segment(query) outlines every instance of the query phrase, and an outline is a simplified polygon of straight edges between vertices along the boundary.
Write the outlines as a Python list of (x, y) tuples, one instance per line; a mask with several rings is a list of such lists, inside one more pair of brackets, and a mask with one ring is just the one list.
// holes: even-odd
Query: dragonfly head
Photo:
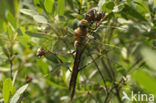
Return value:
[(87, 28), (89, 23), (88, 22), (88, 21), (84, 19), (79, 22), (79, 27), (85, 29)]

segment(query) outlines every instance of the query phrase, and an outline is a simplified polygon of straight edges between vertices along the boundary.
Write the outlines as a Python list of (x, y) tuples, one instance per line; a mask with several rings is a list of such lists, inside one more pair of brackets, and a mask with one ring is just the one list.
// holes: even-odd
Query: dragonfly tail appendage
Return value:
[(72, 100), (74, 96), (75, 92), (76, 85), (77, 75), (78, 77), (78, 72), (76, 72), (73, 78), (73, 79), (72, 83), (73, 81), (72, 86), (71, 99)]

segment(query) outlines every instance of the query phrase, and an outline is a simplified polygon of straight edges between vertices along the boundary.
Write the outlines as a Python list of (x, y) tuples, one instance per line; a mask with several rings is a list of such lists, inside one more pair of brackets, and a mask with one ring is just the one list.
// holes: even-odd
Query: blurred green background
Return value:
[[(0, 103), (66, 103), (70, 103), (70, 94), (68, 89), (71, 72), (68, 69), (72, 69), (74, 58), (74, 49), (75, 51), (74, 42), (74, 31), (78, 26), (79, 21), (85, 18), (86, 13), (91, 9), (95, 9), (97, 13), (102, 13), (102, 20), (96, 21), (93, 22), (89, 29), (88, 38), (88, 47), (83, 54), (79, 68), (82, 69), (79, 74), (77, 82), (77, 86), (75, 96), (73, 102), (78, 103), (148, 103), (145, 98), (141, 101), (134, 101), (122, 100), (123, 92), (127, 93), (130, 97), (132, 91), (136, 94), (140, 93), (149, 95), (150, 94), (156, 95), (156, 18), (156, 4), (155, 0), (0, 0), (0, 77)], [(42, 53), (46, 52), (45, 55), (36, 56), (36, 53), (40, 53), (39, 48), (43, 49)], [(94, 33), (90, 33), (93, 29)], [(96, 25), (100, 22), (99, 26)]]

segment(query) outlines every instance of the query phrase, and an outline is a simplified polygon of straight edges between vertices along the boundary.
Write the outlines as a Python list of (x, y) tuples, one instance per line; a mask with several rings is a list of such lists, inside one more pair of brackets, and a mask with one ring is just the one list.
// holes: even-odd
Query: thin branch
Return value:
[[(108, 64), (112, 73), (113, 80), (115, 80), (115, 74), (114, 70), (111, 65), (110, 59), (108, 58), (106, 58)], [(105, 55), (108, 57), (108, 54)]]
[[(144, 64), (144, 60), (143, 62), (142, 59), (143, 58), (140, 58), (136, 60), (134, 64), (132, 64), (132, 65), (127, 71), (128, 74), (134, 67), (135, 69), (136, 64), (137, 65), (142, 61), (142, 63), (140, 65)], [(139, 65), (139, 67), (140, 67), (140, 66)]]
[[(121, 80), (118, 82), (118, 84), (113, 83), (113, 86), (109, 89), (108, 93), (104, 101), (104, 103), (108, 103), (109, 101), (108, 101), (109, 97), (112, 91), (117, 88), (119, 88), (120, 84), (122, 83), (122, 81), (124, 81), (124, 79), (122, 77)], [(118, 94), (119, 96), (118, 96), (118, 99), (122, 100), (120, 98), (120, 95)], [(119, 92), (118, 92), (119, 93)], [(121, 103), (122, 103), (122, 102)]]
[(123, 103), (120, 96), (120, 88), (117, 87), (119, 86), (115, 87), (117, 99), (118, 99), (119, 103)]
[(79, 71), (83, 70), (84, 69), (88, 66), (94, 62), (94, 60), (96, 60), (100, 58), (102, 56), (96, 56), (98, 57), (94, 58), (95, 59), (85, 65), (81, 67), (80, 67)]
[(95, 103), (97, 103), (97, 99), (91, 94), (92, 93), (88, 91), (88, 93), (95, 101)]
[(93, 61), (101, 77), (104, 83), (106, 95), (108, 92), (108, 88), (106, 84), (106, 81), (98, 65), (90, 53), (89, 54), (89, 55)]
[(105, 71), (106, 71), (110, 79), (113, 80), (112, 74), (110, 72), (103, 58), (101, 58), (101, 62)]
[[(54, 29), (50, 24), (50, 26), (53, 31), (57, 36), (57, 37), (63, 41), (68, 50), (72, 50), (71, 49), (67, 43), (66, 40), (62, 39), (59, 35), (58, 31), (56, 29), (55, 31), (55, 27)], [(73, 54), (72, 57), (74, 58)]]
[(10, 64), (10, 75), (11, 81), (13, 79), (12, 70), (13, 62), (10, 58), (9, 62)]
[(11, 45), (9, 49), (10, 54), (8, 58), (9, 59), (10, 69), (10, 77), (12, 81), (13, 79), (13, 74), (12, 76), (13, 70), (12, 71), (13, 67), (13, 61), (14, 57), (13, 50), (13, 43), (14, 42), (10, 41)]
[(91, 29), (93, 30), (89, 33), (92, 35), (102, 23), (111, 13), (106, 14), (100, 21), (99, 21), (94, 29)]

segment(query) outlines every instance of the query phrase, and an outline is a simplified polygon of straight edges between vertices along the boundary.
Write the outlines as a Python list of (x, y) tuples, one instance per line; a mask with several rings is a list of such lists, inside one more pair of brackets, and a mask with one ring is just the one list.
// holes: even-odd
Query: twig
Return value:
[(13, 61), (11, 59), (9, 60), (10, 66), (10, 75), (11, 81), (13, 79), (12, 72)]
[(105, 71), (106, 71), (110, 79), (113, 80), (112, 74), (110, 72), (103, 58), (101, 58), (101, 62)]
[[(136, 68), (134, 67), (142, 61), (142, 58), (138, 58), (140, 59), (136, 60), (134, 64), (132, 64), (132, 66), (127, 70), (127, 74), (129, 72), (134, 68)], [(144, 61), (143, 62), (144, 64)]]
[(113, 86), (112, 88), (110, 88), (108, 92), (104, 101), (104, 103), (108, 103), (108, 100), (111, 93), (114, 88)]
[[(120, 84), (121, 84), (124, 79), (122, 77), (121, 79), (118, 83), (118, 85), (114, 83), (113, 84), (113, 85), (109, 90), (107, 95), (104, 101), (104, 103), (108, 103), (108, 99), (110, 95), (113, 90), (114, 89), (118, 88)], [(119, 94), (119, 98), (120, 100), (120, 96)], [(121, 101), (121, 103), (122, 103), (122, 102)]]
[[(71, 50), (71, 48), (69, 48), (69, 46), (65, 40), (60, 37), (58, 31), (54, 30), (56, 29), (54, 28), (50, 25), (50, 26), (53, 31), (57, 36), (57, 37), (63, 41), (68, 50)], [(74, 58), (73, 54), (72, 57)]]
[[(106, 64), (104, 60), (103, 59), (102, 57), (101, 61), (103, 65), (103, 66), (107, 73), (110, 79), (114, 81), (112, 81), (114, 86), (113, 89), (114, 87), (116, 91), (116, 95), (118, 99), (119, 103), (122, 103), (120, 96), (118, 87), (115, 83), (115, 79), (113, 79), (113, 77)], [(108, 97), (109, 99), (110, 91), (107, 95), (105, 100), (104, 103), (107, 103)]]
[(91, 29), (93, 30), (89, 33), (92, 35), (102, 23), (111, 13), (107, 14), (99, 21), (94, 29)]
[[(112, 73), (113, 80), (115, 80), (115, 74), (114, 70), (111, 65), (110, 59), (108, 58), (106, 58), (108, 64)], [(108, 57), (108, 54), (105, 55)]]
[(95, 103), (97, 103), (97, 99), (91, 94), (92, 93), (88, 91), (88, 93), (95, 101)]
[(104, 83), (106, 95), (108, 92), (108, 88), (106, 84), (106, 81), (103, 75), (102, 74), (102, 73), (98, 65), (92, 56), (92, 55), (89, 54), (89, 55), (93, 61), (101, 77)]
[[(79, 71), (83, 70), (85, 68), (89, 65), (93, 63), (94, 61), (92, 59), (92, 61), (81, 67), (80, 67)], [(97, 57), (93, 59), (96, 60), (100, 58), (100, 56), (97, 56)]]
[(10, 50), (10, 54), (8, 58), (9, 59), (10, 67), (10, 77), (12, 81), (13, 79), (13, 74), (12, 76), (13, 70), (12, 71), (13, 67), (12, 69), (13, 65), (13, 61), (14, 57), (13, 52), (13, 42), (12, 41), (10, 42), (11, 44), (9, 52)]

